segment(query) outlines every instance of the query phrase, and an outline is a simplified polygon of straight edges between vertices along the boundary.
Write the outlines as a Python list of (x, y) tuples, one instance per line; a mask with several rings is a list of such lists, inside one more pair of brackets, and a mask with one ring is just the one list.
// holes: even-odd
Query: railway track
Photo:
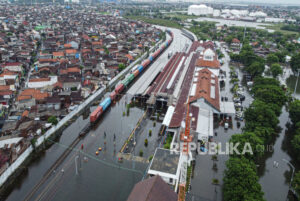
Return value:
[(45, 174), (41, 180), (36, 184), (29, 194), (25, 197), (23, 201), (30, 201), (35, 194), (38, 190), (47, 180), (50, 177), (54, 170), (58, 169), (57, 168), (64, 160), (70, 153), (75, 146), (77, 145), (81, 138), (78, 136), (72, 143), (63, 153), (57, 160), (49, 169)]

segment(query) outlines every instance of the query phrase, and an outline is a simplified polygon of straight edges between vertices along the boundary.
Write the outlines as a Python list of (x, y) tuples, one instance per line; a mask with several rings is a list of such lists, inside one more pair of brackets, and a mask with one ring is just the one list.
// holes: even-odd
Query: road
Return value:
[[(38, 189), (29, 200), (103, 200), (107, 201), (126, 200), (135, 183), (139, 182), (143, 176), (147, 166), (145, 163), (126, 161), (122, 163), (118, 163), (116, 154), (120, 149), (144, 111), (138, 108), (130, 108), (130, 116), (123, 116), (123, 112), (126, 111), (126, 105), (129, 101), (129, 97), (126, 95), (105, 113), (103, 118), (95, 128), (90, 131), (78, 144), (66, 158), (57, 168), (45, 183), (41, 186)], [(88, 123), (88, 119), (83, 120), (81, 116), (64, 131), (60, 139), (34, 162), (29, 165), (26, 172), (20, 179), (19, 183), (6, 200), (13, 201), (18, 201), (22, 198), (26, 197), (60, 156), (74, 140), (78, 135), (81, 129)], [(166, 57), (168, 51), (180, 51), (184, 46), (183, 41), (188, 41), (188, 39), (181, 35), (181, 31), (172, 29), (175, 37), (172, 45), (168, 48), (164, 54), (155, 61), (164, 65), (163, 62), (167, 62)], [(157, 67), (155, 63), (148, 67), (148, 71)], [(95, 153), (100, 146), (102, 149), (97, 157)], [(75, 163), (77, 163), (78, 175), (76, 175)], [(133, 86), (139, 82), (144, 78), (140, 78)], [(115, 133), (116, 141), (114, 142), (113, 137)], [(82, 144), (84, 149), (79, 152)], [(105, 139), (104, 132), (107, 134)]]

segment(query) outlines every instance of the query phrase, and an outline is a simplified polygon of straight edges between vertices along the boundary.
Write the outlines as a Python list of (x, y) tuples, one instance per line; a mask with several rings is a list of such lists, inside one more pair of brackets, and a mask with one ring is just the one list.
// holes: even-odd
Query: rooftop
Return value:
[(180, 155), (175, 153), (167, 149), (157, 148), (156, 150), (150, 166), (149, 171), (152, 170), (160, 172), (167, 173), (171, 174), (176, 175), (177, 172)]

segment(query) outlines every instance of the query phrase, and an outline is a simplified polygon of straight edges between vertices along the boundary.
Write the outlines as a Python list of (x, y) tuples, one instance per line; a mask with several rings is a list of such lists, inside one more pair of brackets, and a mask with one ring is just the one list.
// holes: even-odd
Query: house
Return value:
[(22, 91), (17, 98), (16, 106), (18, 109), (25, 108), (29, 108), (36, 105), (37, 104), (44, 104), (46, 101), (47, 97), (49, 97), (49, 94), (46, 92), (42, 92), (38, 89), (26, 89)]
[(57, 59), (64, 58), (65, 54), (64, 56), (64, 52), (55, 52), (51, 53), (53, 54), (53, 59)]
[(240, 44), (241, 46), (240, 40), (236, 39), (238, 38), (233, 38), (231, 44), (230, 45), (233, 50), (239, 50), (240, 48)]
[(59, 97), (60, 96), (53, 96), (51, 97), (47, 97), (46, 103), (47, 107), (47, 108), (51, 109), (60, 110), (61, 108), (61, 101)]
[(15, 63), (7, 63), (3, 65), (3, 68), (6, 70), (13, 72), (17, 72), (22, 73), (23, 68), (22, 67), (22, 63), (18, 62), (13, 62)]
[(55, 84), (58, 80), (57, 76), (48, 76), (50, 77), (42, 78), (31, 78), (28, 83), (28, 88), (42, 88), (46, 86)]
[(178, 196), (170, 187), (167, 183), (165, 183), (161, 177), (157, 175), (149, 178), (140, 182), (135, 185), (128, 198), (127, 201), (176, 201), (178, 200)]

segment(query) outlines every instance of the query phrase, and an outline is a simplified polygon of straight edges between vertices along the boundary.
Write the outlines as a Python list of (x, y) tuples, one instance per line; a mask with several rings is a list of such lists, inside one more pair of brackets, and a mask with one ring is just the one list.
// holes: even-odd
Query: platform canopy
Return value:
[(165, 116), (162, 124), (166, 126), (169, 126), (170, 123), (174, 112), (175, 108), (174, 106), (169, 106), (167, 112)]

